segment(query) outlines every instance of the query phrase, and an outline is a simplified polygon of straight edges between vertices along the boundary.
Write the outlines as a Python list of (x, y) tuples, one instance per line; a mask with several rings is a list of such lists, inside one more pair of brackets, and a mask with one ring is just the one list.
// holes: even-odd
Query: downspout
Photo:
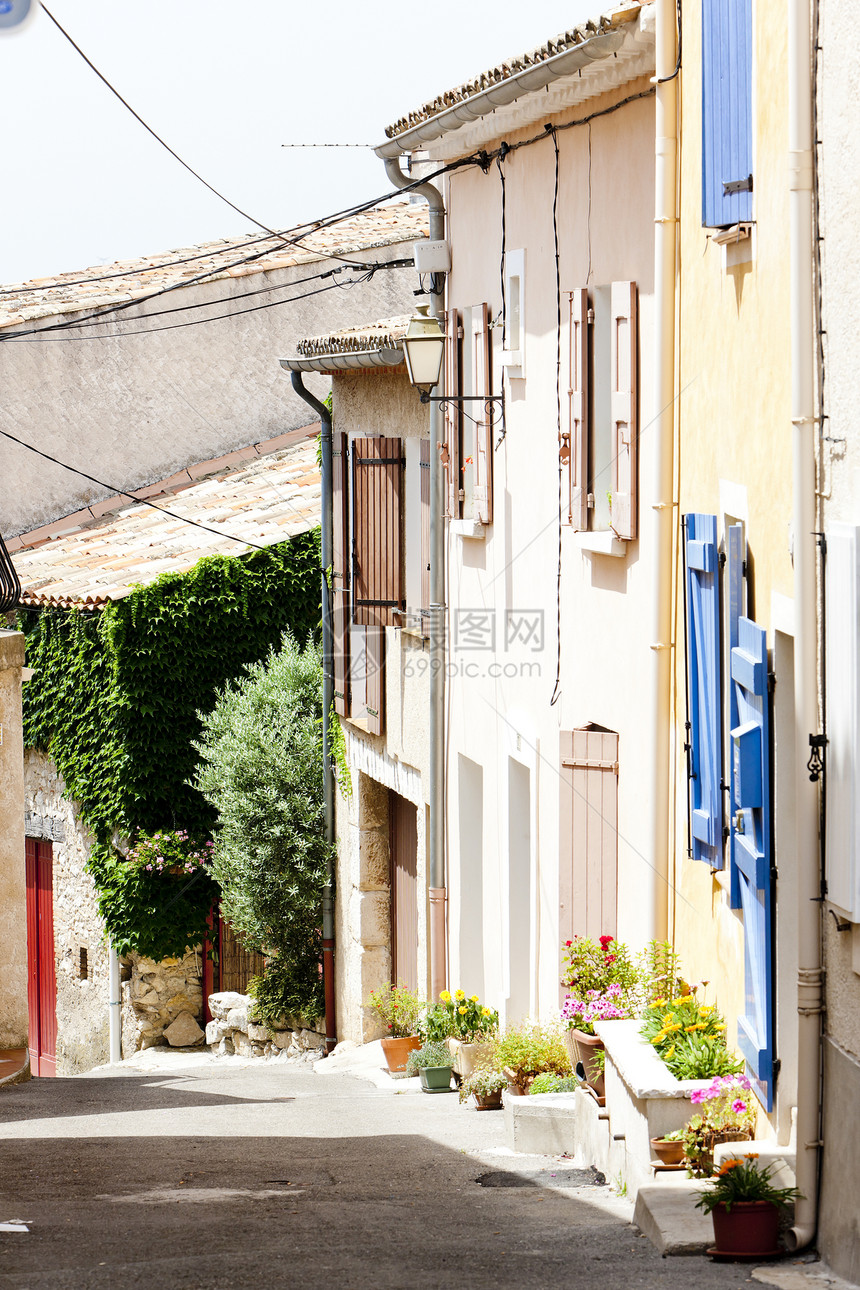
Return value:
[[(440, 438), (438, 403), (430, 403), (430, 650), (430, 715), (429, 728), (430, 750), (429, 783), (430, 815), (429, 823), (430, 997), (435, 1000), (447, 985), (447, 894), (445, 870), (445, 797), (444, 764), (445, 585), (444, 568), (443, 477), (440, 453), (435, 450)], [(441, 194), (430, 182), (414, 186), (411, 191), (427, 200), (429, 207), (429, 235), (431, 240), (443, 241), (445, 212)], [(414, 182), (400, 170), (399, 158), (386, 158), (383, 163), (390, 182), (400, 190)], [(430, 313), (440, 319), (444, 312), (443, 296), (431, 294)]]
[(117, 952), (112, 942), (108, 943), (109, 989), (109, 1060), (111, 1064), (118, 1063), (122, 1061), (121, 1042), (121, 1007), (120, 972)]
[(336, 1032), (334, 960), (335, 934), (334, 926), (335, 848), (335, 779), (331, 752), (329, 724), (333, 706), (333, 649), (330, 592), (328, 582), (332, 561), (333, 528), (332, 523), (332, 418), (328, 407), (305, 388), (302, 373), (293, 371), (290, 376), (293, 389), (321, 418), (321, 586), (323, 665), (323, 716), (322, 729), (325, 829), (326, 840), (330, 845), (322, 900), (323, 940), (323, 973), (325, 1004), (326, 1053), (330, 1053), (337, 1044)]
[(647, 532), (651, 570), (649, 721), (652, 740), (651, 783), (648, 795), (647, 834), (652, 864), (650, 908), (644, 921), (650, 938), (666, 939), (668, 926), (669, 858), (672, 593), (674, 509), (675, 307), (677, 209), (676, 204), (676, 157), (677, 135), (676, 90), (676, 0), (657, 0), (656, 17), (655, 211), (654, 271), (656, 366), (651, 503)]
[(815, 457), (813, 255), (812, 58), (808, 0), (789, 0), (788, 11), (791, 345), (791, 411), (793, 459), (793, 536), (795, 647), (796, 830), (798, 863), (798, 1060), (796, 1138), (796, 1181), (803, 1198), (796, 1203), (794, 1227), (788, 1233), (788, 1249), (799, 1250), (812, 1243), (816, 1231), (820, 1138), (822, 985), (820, 912), (821, 891), (818, 787), (807, 775), (805, 764), (810, 735), (819, 730), (817, 656)]

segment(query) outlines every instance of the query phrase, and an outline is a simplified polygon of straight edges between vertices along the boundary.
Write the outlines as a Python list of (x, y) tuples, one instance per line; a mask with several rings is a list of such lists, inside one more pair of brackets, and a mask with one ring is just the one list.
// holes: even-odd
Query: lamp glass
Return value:
[(435, 386), (439, 381), (444, 353), (445, 336), (440, 327), (437, 319), (428, 315), (428, 306), (419, 306), (417, 314), (412, 318), (403, 341), (403, 349), (410, 382), (413, 386), (429, 388)]

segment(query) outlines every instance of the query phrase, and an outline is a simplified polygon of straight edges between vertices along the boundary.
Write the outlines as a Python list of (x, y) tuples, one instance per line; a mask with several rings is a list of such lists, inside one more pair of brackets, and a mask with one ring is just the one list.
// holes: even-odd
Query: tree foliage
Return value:
[(331, 850), (325, 836), (322, 752), (322, 660), (320, 647), (311, 640), (303, 649), (287, 634), (279, 650), (260, 663), (247, 667), (245, 676), (222, 691), (212, 711), (203, 720), (203, 734), (195, 745), (201, 757), (195, 785), (218, 815), (213, 868), (222, 890), (222, 911), (249, 948), (273, 957), (286, 1012), (315, 1018), (323, 1011), (319, 972), (322, 887)]

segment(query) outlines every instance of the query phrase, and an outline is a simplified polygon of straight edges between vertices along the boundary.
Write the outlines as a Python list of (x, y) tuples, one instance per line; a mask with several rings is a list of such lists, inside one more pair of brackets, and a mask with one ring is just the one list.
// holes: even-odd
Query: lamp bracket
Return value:
[(475, 402), (484, 404), (484, 409), (491, 427), (495, 426), (497, 422), (503, 430), (505, 423), (504, 395), (492, 395), (460, 396), (450, 395), (434, 396), (430, 394), (428, 390), (420, 389), (420, 403), (425, 404), (435, 402), (444, 405), (460, 406), (465, 403)]

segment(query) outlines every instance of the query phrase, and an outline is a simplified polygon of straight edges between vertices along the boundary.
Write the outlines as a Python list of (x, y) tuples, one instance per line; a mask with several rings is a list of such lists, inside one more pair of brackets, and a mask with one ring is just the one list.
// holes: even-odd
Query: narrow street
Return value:
[(592, 1176), (561, 1159), (515, 1155), (505, 1147), (502, 1112), (480, 1113), (449, 1096), (389, 1092), (347, 1075), (318, 1076), (308, 1067), (151, 1052), (150, 1065), (63, 1079), (43, 1079), (0, 1090), (0, 1287), (8, 1290), (218, 1290), (235, 1287), (566, 1287), (739, 1287), (749, 1283), (750, 1269), (701, 1259), (662, 1259), (630, 1223), (632, 1206)]

